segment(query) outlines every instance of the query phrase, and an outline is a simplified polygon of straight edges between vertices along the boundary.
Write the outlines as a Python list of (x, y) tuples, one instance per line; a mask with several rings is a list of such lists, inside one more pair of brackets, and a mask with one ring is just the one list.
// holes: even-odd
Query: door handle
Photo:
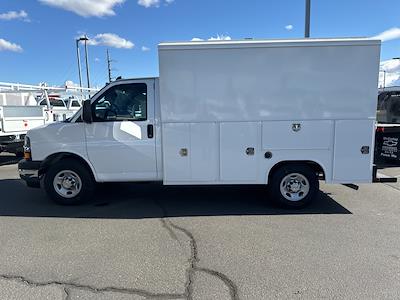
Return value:
[(150, 139), (154, 137), (154, 128), (152, 124), (148, 124), (147, 127), (147, 135), (149, 139), (150, 137)]

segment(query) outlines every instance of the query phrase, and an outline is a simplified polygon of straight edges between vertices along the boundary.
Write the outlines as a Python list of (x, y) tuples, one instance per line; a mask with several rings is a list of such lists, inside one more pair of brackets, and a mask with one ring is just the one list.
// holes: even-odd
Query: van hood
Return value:
[(38, 145), (38, 146), (51, 143), (55, 145), (56, 144), (60, 145), (73, 143), (79, 141), (81, 144), (84, 140), (84, 123), (57, 122), (53, 123), (46, 124), (28, 131), (27, 135), (30, 139), (32, 145)]

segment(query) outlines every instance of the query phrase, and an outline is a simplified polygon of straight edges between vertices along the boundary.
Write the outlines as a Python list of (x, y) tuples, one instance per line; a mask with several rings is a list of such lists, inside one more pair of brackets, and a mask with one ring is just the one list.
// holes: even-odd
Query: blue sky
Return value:
[[(89, 48), (91, 75), (94, 84), (101, 86), (107, 81), (106, 57), (106, 49), (109, 48), (113, 61), (113, 75), (125, 77), (154, 76), (158, 75), (157, 55), (157, 44), (162, 41), (190, 40), (194, 38), (208, 39), (212, 37), (222, 36), (240, 39), (249, 37), (256, 38), (295, 38), (302, 37), (304, 33), (304, 0), (146, 0), (0, 0), (0, 81), (29, 83), (36, 84), (42, 81), (57, 85), (62, 84), (67, 80), (78, 81), (75, 46), (75, 38), (85, 32), (93, 41)], [(385, 31), (381, 60), (385, 61), (381, 67), (392, 73), (387, 80), (393, 82), (399, 80), (400, 62), (388, 60), (400, 56), (400, 20), (398, 16), (400, 9), (400, 0), (312, 0), (311, 37), (375, 36)]]

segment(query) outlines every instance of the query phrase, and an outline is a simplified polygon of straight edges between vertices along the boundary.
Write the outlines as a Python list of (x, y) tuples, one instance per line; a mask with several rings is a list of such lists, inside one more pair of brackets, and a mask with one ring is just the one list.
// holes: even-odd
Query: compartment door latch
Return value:
[(369, 154), (370, 152), (370, 147), (368, 146), (362, 146), (360, 150), (363, 155)]
[(184, 157), (188, 156), (188, 149), (186, 148), (181, 148), (179, 152), (180, 156)]
[(255, 151), (254, 147), (248, 147), (245, 152), (246, 154), (250, 156), (250, 155), (254, 155)]

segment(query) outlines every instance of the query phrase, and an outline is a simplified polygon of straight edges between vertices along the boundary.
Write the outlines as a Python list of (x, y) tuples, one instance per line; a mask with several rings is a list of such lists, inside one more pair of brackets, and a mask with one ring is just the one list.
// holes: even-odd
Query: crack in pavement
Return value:
[(190, 246), (191, 254), (189, 260), (189, 266), (186, 272), (187, 274), (187, 278), (185, 286), (185, 298), (188, 300), (193, 300), (193, 287), (194, 279), (193, 279), (195, 272), (202, 272), (215, 277), (222, 281), (228, 289), (232, 300), (239, 300), (238, 292), (238, 288), (235, 284), (229, 277), (222, 273), (211, 269), (199, 267), (198, 264), (199, 260), (198, 255), (198, 249), (196, 240), (194, 236), (190, 231), (183, 227), (177, 225), (167, 218), (168, 214), (166, 209), (158, 202), (160, 201), (155, 200), (156, 205), (159, 206), (163, 213), (163, 217), (160, 219), (162, 223), (164, 228), (166, 228), (170, 235), (174, 237), (174, 239), (178, 240), (177, 236), (172, 228), (180, 231), (187, 236), (190, 242)]
[(177, 241), (181, 247), (185, 247), (175, 231), (180, 231), (190, 240), (190, 251), (189, 266), (186, 270), (185, 292), (183, 294), (177, 293), (154, 293), (142, 289), (122, 288), (112, 286), (99, 288), (91, 285), (59, 281), (36, 281), (22, 276), (16, 275), (0, 274), (0, 280), (5, 280), (19, 282), (33, 287), (58, 286), (63, 289), (65, 296), (65, 300), (71, 299), (71, 291), (74, 289), (98, 294), (107, 292), (124, 294), (141, 296), (147, 299), (182, 299), (193, 300), (193, 290), (194, 276), (196, 272), (202, 272), (217, 278), (228, 288), (232, 300), (239, 300), (238, 289), (233, 281), (226, 275), (220, 272), (210, 269), (198, 266), (199, 259), (198, 256), (198, 249), (196, 240), (193, 234), (185, 228), (177, 225), (168, 219), (168, 214), (166, 209), (156, 200), (155, 201), (156, 205), (162, 210), (163, 214), (160, 218), (162, 225), (167, 231), (171, 238)]
[(188, 237), (189, 237), (190, 242), (191, 254), (189, 260), (189, 266), (187, 270), (186, 271), (187, 275), (187, 279), (185, 285), (185, 293), (186, 299), (191, 300), (193, 299), (193, 286), (192, 288), (194, 271), (195, 270), (197, 261), (198, 261), (197, 252), (197, 246), (196, 241), (191, 233), (187, 230), (173, 223), (168, 219), (167, 218), (163, 218), (164, 224), (169, 227), (169, 225), (172, 231), (171, 227), (182, 232)]
[(234, 282), (230, 279), (224, 274), (222, 273), (211, 269), (196, 267), (196, 271), (198, 271), (206, 273), (212, 276), (214, 276), (221, 280), (228, 288), (231, 296), (231, 299), (236, 300), (238, 300), (239, 299), (238, 294), (238, 290)]
[(66, 297), (65, 300), (69, 300), (70, 298), (70, 296), (69, 289), (66, 287), (63, 288), (65, 295), (66, 293)]
[(0, 280), (4, 280), (15, 281), (19, 282), (35, 287), (42, 287), (49, 286), (53, 285), (62, 287), (64, 292), (66, 295), (66, 300), (70, 299), (70, 290), (74, 289), (96, 293), (102, 293), (106, 292), (117, 293), (142, 296), (146, 299), (184, 299), (186, 295), (180, 294), (158, 293), (147, 292), (149, 291), (140, 289), (120, 288), (111, 286), (109, 287), (99, 288), (89, 285), (80, 284), (68, 282), (56, 281), (47, 281), (43, 282), (31, 280), (26, 278), (22, 276), (10, 275), (0, 275)]

